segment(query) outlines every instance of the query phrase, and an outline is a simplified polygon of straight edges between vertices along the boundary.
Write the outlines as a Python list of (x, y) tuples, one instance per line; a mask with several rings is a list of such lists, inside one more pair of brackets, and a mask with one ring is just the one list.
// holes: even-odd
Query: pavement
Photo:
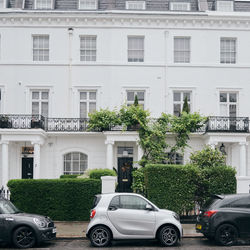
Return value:
[[(59, 221), (55, 221), (55, 225), (57, 228), (57, 238), (69, 239), (76, 238), (74, 239), (81, 238), (86, 238), (86, 231), (88, 223), (89, 222), (81, 221), (75, 221), (69, 222)], [(182, 224), (183, 228), (183, 236), (184, 238), (203, 237), (203, 235), (199, 233), (196, 232), (195, 228), (195, 224)]]

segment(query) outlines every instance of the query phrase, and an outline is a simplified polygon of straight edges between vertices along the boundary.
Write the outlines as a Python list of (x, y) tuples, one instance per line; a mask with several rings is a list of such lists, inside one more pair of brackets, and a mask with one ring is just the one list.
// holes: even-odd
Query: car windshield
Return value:
[(202, 210), (208, 209), (213, 206), (214, 207), (217, 202), (221, 200), (219, 197), (213, 197), (215, 196), (211, 197), (207, 200), (202, 208)]
[(13, 214), (20, 213), (20, 212), (10, 201), (6, 200), (0, 200), (0, 213), (5, 214)]

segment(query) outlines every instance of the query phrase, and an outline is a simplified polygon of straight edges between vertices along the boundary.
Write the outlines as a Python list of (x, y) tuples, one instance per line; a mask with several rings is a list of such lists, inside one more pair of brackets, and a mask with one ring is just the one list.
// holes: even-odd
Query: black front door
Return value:
[(33, 158), (22, 158), (22, 179), (33, 179)]
[(129, 157), (119, 157), (118, 160), (118, 191), (121, 192), (132, 192), (131, 186), (132, 184), (132, 176), (133, 162), (133, 158)]

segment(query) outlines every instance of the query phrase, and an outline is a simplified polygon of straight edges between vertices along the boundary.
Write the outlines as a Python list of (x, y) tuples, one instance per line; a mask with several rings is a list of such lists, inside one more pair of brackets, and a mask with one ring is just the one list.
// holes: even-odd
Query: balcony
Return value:
[(249, 131), (249, 118), (247, 117), (226, 117), (214, 116), (210, 116), (207, 122), (206, 131), (207, 132), (220, 132), (239, 133), (248, 133)]
[[(88, 132), (88, 119), (84, 118), (47, 118), (40, 115), (9, 115), (2, 114), (0, 117), (0, 129), (6, 128), (9, 129), (34, 129), (39, 128), (49, 132)], [(197, 132), (208, 132), (247, 133), (249, 132), (249, 117), (230, 117), (210, 116), (208, 120), (204, 127), (200, 128)], [(124, 130), (123, 126), (110, 126), (110, 131), (120, 131)], [(128, 131), (139, 130), (136, 127), (127, 129)]]

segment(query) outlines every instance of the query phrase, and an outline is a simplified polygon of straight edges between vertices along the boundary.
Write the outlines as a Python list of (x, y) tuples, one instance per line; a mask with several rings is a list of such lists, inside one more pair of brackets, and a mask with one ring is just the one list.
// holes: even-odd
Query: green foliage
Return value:
[(137, 95), (135, 95), (134, 104), (134, 106), (138, 106), (139, 104)]
[(126, 127), (134, 126), (139, 124), (141, 126), (145, 126), (145, 124), (147, 124), (149, 120), (148, 117), (149, 117), (149, 113), (148, 111), (143, 109), (140, 105), (137, 106), (133, 105), (129, 106), (123, 105), (119, 112), (121, 121), (122, 124), (128, 126)]
[(198, 173), (198, 168), (194, 167), (178, 165), (156, 165), (152, 164), (146, 166), (145, 171), (145, 182), (147, 197), (158, 206), (161, 208), (168, 209), (181, 213), (187, 210), (192, 210), (194, 206), (196, 188), (196, 184), (192, 181), (197, 179)]
[(189, 112), (190, 114), (190, 108), (189, 110), (187, 95), (184, 100), (182, 112), (184, 112), (188, 114)]
[(93, 179), (101, 179), (101, 176), (115, 176), (117, 175), (115, 171), (110, 169), (92, 169), (94, 170), (90, 170), (89, 175), (90, 178)]
[(85, 221), (89, 220), (89, 215), (94, 196), (95, 195), (101, 192), (101, 181), (92, 179), (54, 179), (26, 180), (12, 180), (7, 183), (11, 193), (11, 200), (20, 210), (28, 213), (32, 213), (50, 216), (53, 220), (70, 221)]
[(81, 175), (79, 174), (73, 174), (71, 175), (62, 175), (61, 174), (60, 179), (66, 179), (64, 178), (69, 179), (69, 178), (72, 179), (77, 178), (77, 177)]
[(101, 109), (100, 111), (96, 111), (92, 113), (89, 113), (90, 120), (89, 121), (88, 126), (88, 130), (91, 131), (105, 131), (110, 130), (111, 126), (119, 125), (120, 123), (120, 121), (118, 113), (115, 111), (111, 111), (107, 109)]
[(196, 113), (189, 114), (185, 112), (184, 111), (180, 117), (174, 116), (172, 116), (170, 121), (171, 125), (170, 133), (171, 132), (176, 134), (176, 142), (175, 146), (170, 151), (175, 152), (179, 150), (184, 151), (185, 147), (187, 147), (190, 133), (196, 131), (203, 126), (207, 119), (206, 117), (202, 117), (199, 113), (194, 112)]
[(213, 194), (228, 194), (236, 193), (236, 172), (232, 167), (226, 166), (221, 166), (206, 168), (200, 168), (194, 165), (173, 165), (151, 164), (145, 167), (143, 172), (144, 174), (144, 180), (147, 197), (158, 206), (161, 208), (166, 208), (182, 214), (193, 209), (196, 201), (200, 206)]
[(213, 149), (209, 146), (205, 146), (202, 150), (191, 153), (190, 160), (191, 164), (193, 164), (201, 168), (217, 166), (220, 166), (225, 164), (225, 161), (226, 157), (217, 149)]
[(140, 168), (136, 170), (135, 170), (132, 172), (133, 180), (132, 186), (133, 192), (138, 193), (145, 195), (145, 190), (144, 173), (144, 169), (146, 168)]

